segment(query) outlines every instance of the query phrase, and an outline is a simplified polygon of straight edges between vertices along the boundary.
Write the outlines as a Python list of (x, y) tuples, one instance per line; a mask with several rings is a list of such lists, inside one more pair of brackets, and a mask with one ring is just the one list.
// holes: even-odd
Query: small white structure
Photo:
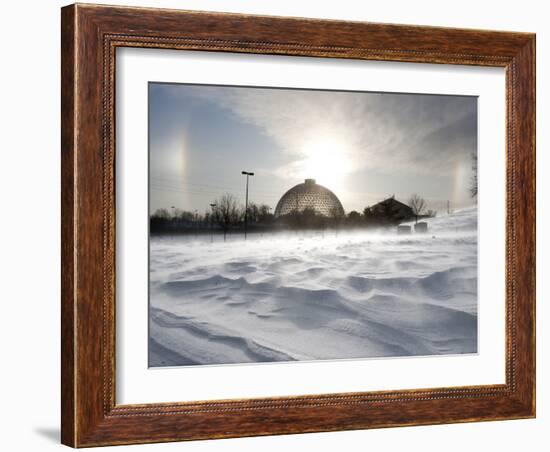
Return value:
[(428, 223), (426, 222), (420, 222), (415, 224), (415, 228), (414, 228), (416, 233), (427, 233), (428, 231)]
[(401, 225), (397, 226), (397, 233), (400, 235), (404, 235), (411, 234), (411, 226), (409, 225)]

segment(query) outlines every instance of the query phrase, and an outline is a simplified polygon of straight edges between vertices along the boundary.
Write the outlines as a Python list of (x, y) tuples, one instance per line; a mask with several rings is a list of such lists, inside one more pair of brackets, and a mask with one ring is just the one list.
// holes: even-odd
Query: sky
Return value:
[(413, 193), (425, 198), (429, 209), (445, 211), (448, 203), (455, 209), (475, 204), (469, 193), (473, 153), (477, 152), (477, 98), (470, 96), (431, 95), (271, 88), (149, 83), (149, 160), (150, 214), (160, 208), (207, 212), (212, 202), (226, 193), (231, 193), (244, 203), (246, 181), (241, 171), (255, 172), (249, 183), (249, 200), (261, 204), (267, 204), (274, 210), (278, 200), (287, 190), (309, 177), (333, 191), (341, 201), (346, 212), (363, 209), (392, 195), (405, 203)]

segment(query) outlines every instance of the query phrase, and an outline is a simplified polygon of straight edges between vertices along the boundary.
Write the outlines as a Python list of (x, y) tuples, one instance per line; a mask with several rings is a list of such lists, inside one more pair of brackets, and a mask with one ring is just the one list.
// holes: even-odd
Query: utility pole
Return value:
[(253, 172), (242, 171), (241, 173), (242, 175), (246, 175), (246, 187), (245, 208), (245, 231), (244, 233), (245, 237), (245, 241), (247, 238), (247, 233), (248, 213), (248, 194), (249, 176), (254, 176)]

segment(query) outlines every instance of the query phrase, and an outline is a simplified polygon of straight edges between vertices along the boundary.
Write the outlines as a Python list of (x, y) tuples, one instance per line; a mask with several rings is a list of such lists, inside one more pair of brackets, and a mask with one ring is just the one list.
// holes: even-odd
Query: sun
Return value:
[(334, 137), (324, 135), (307, 142), (303, 149), (303, 154), (304, 158), (301, 162), (301, 166), (304, 178), (315, 178), (318, 182), (334, 189), (341, 188), (347, 175), (352, 171), (352, 164), (349, 155), (349, 150), (344, 140), (340, 140)]

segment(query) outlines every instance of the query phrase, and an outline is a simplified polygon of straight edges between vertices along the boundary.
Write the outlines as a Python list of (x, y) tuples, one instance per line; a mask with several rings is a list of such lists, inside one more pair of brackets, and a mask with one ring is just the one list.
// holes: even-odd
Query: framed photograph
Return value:
[(523, 418), (535, 417), (535, 38), (534, 34), (75, 4), (62, 8), (62, 443), (78, 447)]

